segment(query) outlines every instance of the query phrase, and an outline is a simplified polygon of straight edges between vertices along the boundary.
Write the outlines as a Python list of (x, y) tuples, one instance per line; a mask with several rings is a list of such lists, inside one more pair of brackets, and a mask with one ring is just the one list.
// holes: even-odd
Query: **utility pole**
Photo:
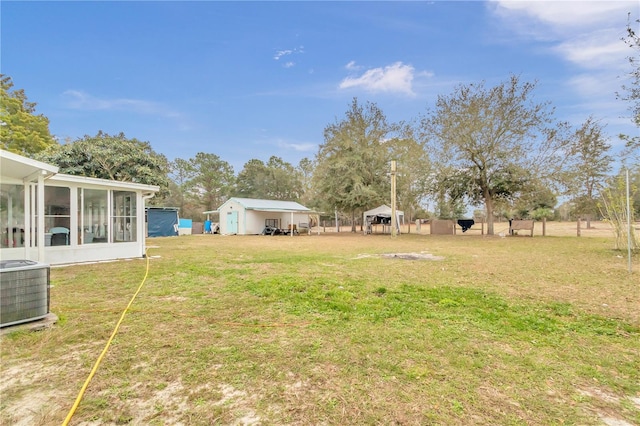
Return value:
[(392, 222), (391, 233), (392, 238), (397, 236), (397, 225), (398, 225), (397, 221), (396, 208), (396, 160), (391, 160), (391, 220)]
[(632, 235), (631, 218), (630, 195), (629, 174), (629, 170), (627, 166), (626, 173), (626, 185), (627, 221), (627, 240), (628, 262), (628, 272), (632, 274), (632, 260), (631, 251)]

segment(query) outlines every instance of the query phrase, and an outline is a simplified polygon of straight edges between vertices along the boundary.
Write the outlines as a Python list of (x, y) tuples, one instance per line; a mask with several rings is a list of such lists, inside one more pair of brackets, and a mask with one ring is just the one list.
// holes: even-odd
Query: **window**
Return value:
[(265, 219), (265, 226), (268, 227), (279, 228), (279, 220), (277, 219)]
[(129, 242), (136, 241), (137, 233), (136, 195), (134, 192), (122, 191), (113, 191), (113, 242)]
[(0, 187), (0, 231), (1, 235), (0, 242), (0, 247), (18, 247), (24, 245), (24, 185), (1, 184)]
[(46, 232), (45, 237), (45, 245), (70, 245), (70, 188), (62, 187), (45, 186), (45, 228)]
[(107, 242), (109, 222), (107, 214), (108, 212), (108, 191), (104, 190), (86, 189), (78, 189), (78, 204), (79, 208), (78, 217), (78, 223), (81, 230), (82, 228), (82, 238), (79, 244), (90, 244), (94, 243)]

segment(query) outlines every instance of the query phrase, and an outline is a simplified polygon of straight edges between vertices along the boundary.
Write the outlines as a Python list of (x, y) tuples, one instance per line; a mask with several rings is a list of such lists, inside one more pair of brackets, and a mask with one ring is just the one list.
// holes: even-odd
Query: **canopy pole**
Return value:
[(391, 234), (392, 238), (397, 236), (397, 228), (398, 224), (396, 212), (396, 160), (392, 160), (391, 163), (391, 216), (392, 216), (391, 220), (392, 224)]
[(631, 275), (632, 271), (632, 262), (631, 249), (632, 235), (631, 218), (630, 195), (629, 170), (627, 167), (626, 172), (626, 187), (627, 221), (627, 241), (628, 263), (628, 271)]

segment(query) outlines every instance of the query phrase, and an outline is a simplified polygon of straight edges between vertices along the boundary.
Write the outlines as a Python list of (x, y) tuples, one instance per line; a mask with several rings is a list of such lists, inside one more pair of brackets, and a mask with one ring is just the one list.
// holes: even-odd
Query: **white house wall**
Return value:
[[(75, 263), (103, 261), (110, 260), (142, 257), (142, 251), (139, 242), (124, 242), (122, 243), (100, 243), (83, 245), (55, 246), (45, 246), (45, 263), (52, 265)], [(37, 247), (21, 247), (17, 248), (2, 248), (2, 260), (8, 260), (23, 259), (38, 260)]]
[[(0, 247), (0, 259), (5, 260), (21, 259), (38, 261), (54, 265), (70, 263), (142, 257), (145, 253), (145, 200), (150, 197), (159, 190), (157, 186), (59, 174), (57, 167), (26, 158), (18, 155), (0, 150), (0, 160), (2, 164), (0, 171), (2, 184), (24, 186), (23, 223), (16, 224), (24, 229), (24, 247)], [(80, 229), (79, 214), (82, 210), (78, 198), (79, 188), (88, 189), (98, 189), (108, 191), (108, 202), (107, 211), (111, 212), (112, 191), (125, 191), (135, 194), (136, 212), (136, 241), (110, 242), (95, 242), (83, 245), (79, 240), (84, 231)], [(69, 188), (69, 245), (61, 246), (46, 246), (45, 241), (44, 211), (45, 201), (44, 186), (51, 187), (57, 186)], [(113, 241), (113, 226), (109, 226), (108, 241)], [(32, 211), (37, 202), (37, 211)], [(113, 216), (109, 214), (109, 219), (113, 222)], [(4, 226), (14, 226), (13, 222)]]
[[(29, 247), (27, 237), (24, 247), (10, 247), (1, 249), (1, 259), (6, 260), (25, 259), (34, 260), (53, 265), (60, 264), (142, 257), (145, 253), (145, 211), (144, 207), (145, 201), (141, 192), (124, 187), (110, 188), (98, 185), (80, 185), (73, 183), (54, 182), (52, 178), (46, 186), (57, 186), (70, 188), (70, 228), (69, 245), (63, 246), (44, 246), (44, 257), (40, 254), (37, 246)], [(79, 188), (106, 189), (111, 189), (127, 191), (135, 193), (136, 205), (136, 241), (127, 242), (79, 244), (80, 234), (78, 216), (80, 209), (77, 196)], [(29, 209), (25, 206), (25, 215), (31, 215)], [(108, 196), (109, 204), (112, 196)], [(110, 228), (110, 233), (114, 231)]]
[(229, 200), (224, 204), (220, 207), (219, 220), (220, 234), (225, 235), (231, 234), (227, 228), (227, 215), (230, 213), (235, 211), (238, 212), (238, 233), (240, 234), (242, 230), (243, 223), (244, 209), (240, 204), (232, 200)]
[[(238, 216), (237, 235), (252, 235), (261, 234), (264, 229), (266, 219), (275, 219), (279, 221), (279, 226), (284, 229), (288, 229), (288, 227), (291, 222), (291, 212), (275, 212), (252, 210), (247, 210), (240, 204), (230, 199), (227, 203), (220, 207), (220, 221), (219, 223), (221, 235), (230, 235), (231, 233), (227, 227), (227, 217), (230, 212), (238, 212)], [(293, 222), (299, 228), (301, 223), (308, 223), (308, 214), (304, 213), (293, 213)]]
[(258, 234), (262, 233), (265, 226), (265, 219), (270, 218), (268, 212), (257, 211), (249, 210), (245, 210), (245, 224), (244, 233), (245, 235)]

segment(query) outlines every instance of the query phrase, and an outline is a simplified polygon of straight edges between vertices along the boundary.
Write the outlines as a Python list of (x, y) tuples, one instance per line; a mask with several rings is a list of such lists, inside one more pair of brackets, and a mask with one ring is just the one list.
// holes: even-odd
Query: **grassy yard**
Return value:
[[(291, 237), (199, 235), (149, 240), (150, 271), (146, 282), (85, 394), (70, 424), (201, 425), (317, 425), (378, 424), (389, 425), (561, 425), (640, 425), (640, 262), (634, 257), (634, 274), (628, 275), (626, 253), (615, 252), (612, 237), (508, 237), (403, 235), (393, 240), (389, 236), (342, 233)], [(54, 327), (38, 332), (15, 331), (1, 337), (0, 407), (2, 424), (59, 425), (64, 419), (126, 305), (145, 275), (145, 259), (52, 269), (51, 308), (61, 318)]]

